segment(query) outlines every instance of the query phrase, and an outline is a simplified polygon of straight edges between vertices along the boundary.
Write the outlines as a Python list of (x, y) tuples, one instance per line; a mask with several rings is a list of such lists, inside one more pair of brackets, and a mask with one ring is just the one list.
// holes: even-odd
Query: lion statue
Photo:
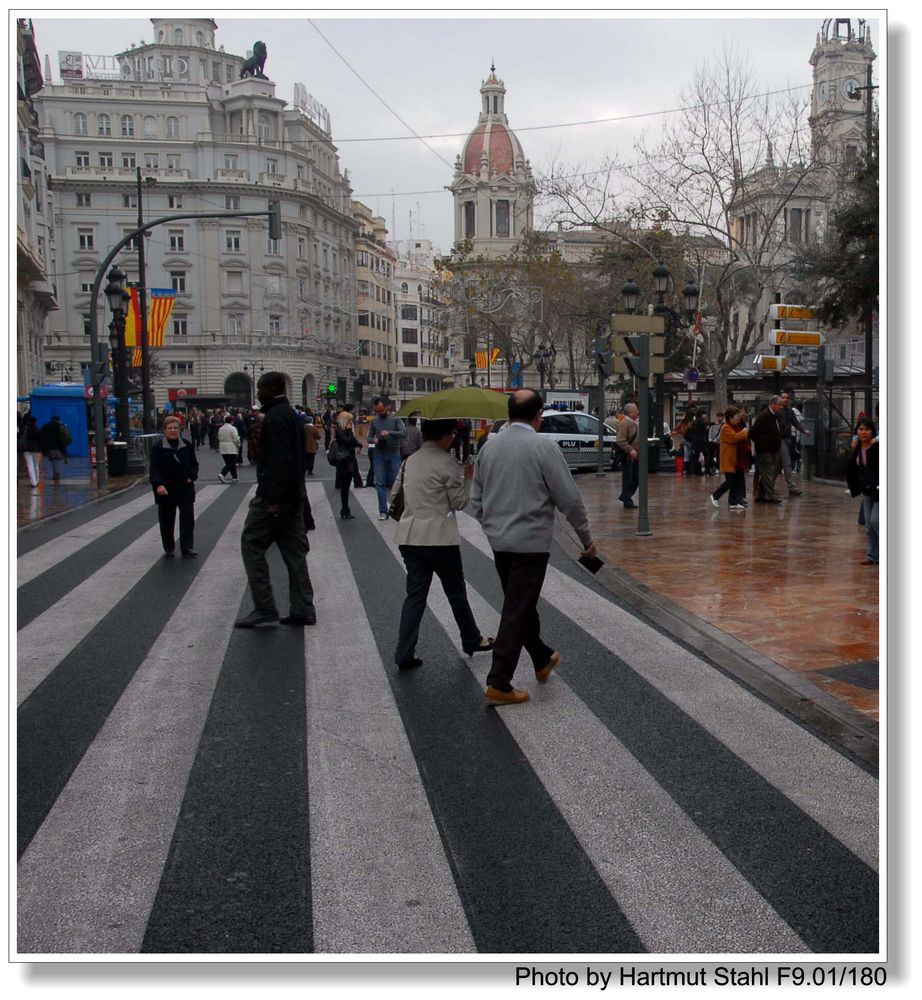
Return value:
[(268, 79), (263, 71), (267, 56), (267, 47), (263, 41), (256, 41), (253, 46), (253, 53), (251, 57), (244, 62), (240, 72), (240, 79), (250, 76), (261, 79)]

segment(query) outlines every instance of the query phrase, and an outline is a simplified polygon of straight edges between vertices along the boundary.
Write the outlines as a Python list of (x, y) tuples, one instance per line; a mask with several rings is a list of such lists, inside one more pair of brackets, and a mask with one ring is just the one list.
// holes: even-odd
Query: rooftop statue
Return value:
[(263, 70), (267, 56), (267, 47), (263, 41), (257, 41), (253, 46), (253, 53), (251, 57), (244, 62), (240, 72), (240, 79), (250, 76), (261, 79), (268, 79)]

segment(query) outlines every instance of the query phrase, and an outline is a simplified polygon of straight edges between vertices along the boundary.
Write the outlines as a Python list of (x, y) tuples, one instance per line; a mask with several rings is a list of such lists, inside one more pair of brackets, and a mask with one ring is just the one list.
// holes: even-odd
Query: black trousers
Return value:
[(479, 646), (481, 635), (468, 601), (459, 546), (419, 546), (401, 545), (399, 548), (406, 567), (406, 596), (402, 610), (395, 659), (397, 665), (413, 657), (418, 640), (420, 625), (426, 606), (433, 575), (438, 576), (460, 633), (464, 651)]
[(191, 551), (194, 547), (194, 501), (175, 503), (166, 498), (162, 498), (157, 502), (158, 518), (163, 548), (165, 552), (171, 552), (175, 550), (175, 539), (174, 534), (177, 509), (179, 513), (179, 540), (181, 552)]
[(716, 488), (712, 495), (718, 501), (728, 490), (730, 494), (729, 503), (732, 505), (737, 504), (746, 497), (746, 475), (744, 471), (737, 471), (730, 473), (724, 472), (725, 481)]
[(226, 476), (229, 472), (231, 475), (234, 480), (238, 479), (237, 470), (238, 456), (232, 452), (228, 454), (223, 454), (224, 465), (220, 474)]
[(486, 681), (488, 685), (504, 691), (510, 690), (520, 654), (523, 647), (531, 658), (536, 672), (546, 666), (554, 650), (543, 642), (540, 636), (540, 623), (537, 607), (549, 559), (549, 553), (518, 553), (494, 551), (495, 566), (503, 589), (504, 599), (500, 623), (494, 646), (492, 665)]
[(625, 453), (622, 469), (622, 486), (619, 499), (622, 503), (626, 503), (630, 501), (638, 488), (639, 482), (639, 459), (631, 459)]

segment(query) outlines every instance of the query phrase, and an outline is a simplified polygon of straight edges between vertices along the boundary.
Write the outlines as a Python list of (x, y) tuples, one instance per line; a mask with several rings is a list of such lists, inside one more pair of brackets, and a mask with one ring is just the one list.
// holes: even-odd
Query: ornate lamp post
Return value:
[(469, 361), (469, 373), (470, 385), (476, 385), (476, 380), (477, 366), (475, 358), (472, 356)]
[(125, 351), (125, 319), (130, 300), (130, 296), (125, 287), (125, 275), (116, 265), (108, 274), (108, 284), (104, 290), (113, 318), (110, 328), (115, 386), (118, 401), (116, 415), (116, 438), (127, 443), (129, 438), (129, 415), (127, 371)]
[(260, 374), (266, 370), (262, 362), (257, 360), (248, 360), (243, 362), (242, 366), (242, 370), (250, 375), (251, 383), (251, 406), (255, 406), (256, 402), (256, 383)]
[(549, 366), (549, 363), (555, 352), (551, 349), (542, 344), (535, 353), (536, 365), (539, 373), (540, 385), (540, 389), (544, 391), (545, 385), (545, 376)]

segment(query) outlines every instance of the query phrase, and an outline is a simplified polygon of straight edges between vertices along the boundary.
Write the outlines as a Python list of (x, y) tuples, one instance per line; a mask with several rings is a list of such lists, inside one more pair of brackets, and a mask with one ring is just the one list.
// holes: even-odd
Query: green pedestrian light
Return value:
[(327, 384), (327, 393), (330, 395), (337, 395), (337, 383), (332, 382)]

